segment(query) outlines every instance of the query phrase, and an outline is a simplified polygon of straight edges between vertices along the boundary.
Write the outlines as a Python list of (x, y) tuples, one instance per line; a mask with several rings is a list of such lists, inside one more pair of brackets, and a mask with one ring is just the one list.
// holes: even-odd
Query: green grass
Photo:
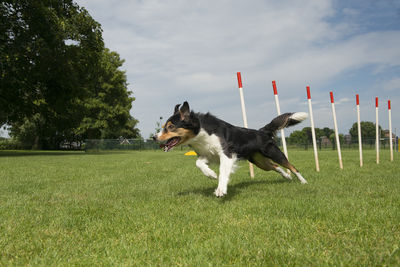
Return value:
[(217, 182), (203, 176), (195, 166), (195, 157), (184, 156), (182, 151), (164, 153), (159, 151), (93, 154), (61, 152), (14, 152), (0, 151), (0, 265), (40, 265), (44, 266), (67, 265), (126, 265), (187, 265), (192, 266), (203, 265), (275, 265), (318, 266), (322, 265), (369, 266), (400, 265), (400, 169), (398, 153), (393, 163), (389, 162), (387, 150), (381, 152), (381, 164), (375, 164), (373, 150), (364, 152), (365, 167), (359, 168), (357, 151), (343, 150), (344, 170), (339, 170), (336, 151), (320, 151), (321, 173), (315, 172), (312, 150), (306, 151), (289, 151), (290, 160), (310, 183), (287, 182), (277, 174), (256, 169), (256, 179), (250, 180), (246, 162), (232, 175), (227, 197), (218, 200), (213, 194)]

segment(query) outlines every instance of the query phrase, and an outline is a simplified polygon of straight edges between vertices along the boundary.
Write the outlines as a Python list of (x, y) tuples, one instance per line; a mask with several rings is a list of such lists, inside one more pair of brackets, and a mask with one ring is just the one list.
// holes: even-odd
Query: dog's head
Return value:
[(161, 145), (160, 145), (166, 153), (174, 147), (185, 143), (196, 136), (200, 129), (199, 119), (197, 118), (196, 114), (191, 111), (188, 102), (185, 101), (182, 106), (179, 104), (175, 106), (173, 115), (167, 120), (162, 129), (154, 138), (155, 140), (160, 141), (167, 141)]

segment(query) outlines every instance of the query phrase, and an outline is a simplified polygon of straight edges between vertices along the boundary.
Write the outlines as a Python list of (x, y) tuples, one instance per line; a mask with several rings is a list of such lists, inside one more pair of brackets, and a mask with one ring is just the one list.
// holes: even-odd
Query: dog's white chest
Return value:
[(205, 157), (211, 161), (219, 161), (219, 155), (224, 152), (219, 138), (214, 134), (209, 135), (205, 130), (201, 129), (197, 136), (191, 140), (190, 141), (189, 143), (193, 148), (199, 156)]

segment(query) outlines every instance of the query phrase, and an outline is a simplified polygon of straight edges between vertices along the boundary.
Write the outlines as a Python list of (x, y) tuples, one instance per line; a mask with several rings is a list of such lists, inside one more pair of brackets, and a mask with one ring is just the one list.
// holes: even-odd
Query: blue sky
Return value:
[[(235, 1), (204, 0), (198, 1), (168, 0), (149, 0), (145, 1), (125, 0), (77, 0), (78, 4), (86, 8), (95, 20), (101, 23), (106, 46), (112, 50), (117, 51), (125, 61), (123, 68), (127, 74), (130, 89), (136, 98), (131, 113), (140, 121), (138, 126), (145, 139), (153, 131), (160, 116), (169, 117), (175, 104), (188, 100), (193, 110), (211, 113), (236, 125), (243, 125), (236, 76), (237, 70), (242, 72), (243, 84), (249, 127), (260, 128), (277, 115), (271, 83), (276, 79), (282, 112), (307, 111), (306, 86), (310, 84), (313, 101), (314, 119), (317, 127), (333, 127), (329, 90), (334, 92), (340, 133), (347, 133), (351, 126), (356, 121), (355, 94), (360, 94), (362, 120), (375, 121), (374, 97), (380, 97), (380, 124), (384, 129), (388, 129), (387, 100), (391, 98), (393, 130), (400, 130), (400, 117), (397, 111), (400, 107), (400, 0), (358, 0), (336, 1), (327, 0), (301, 1)], [(285, 133), (311, 125), (308, 120)]]

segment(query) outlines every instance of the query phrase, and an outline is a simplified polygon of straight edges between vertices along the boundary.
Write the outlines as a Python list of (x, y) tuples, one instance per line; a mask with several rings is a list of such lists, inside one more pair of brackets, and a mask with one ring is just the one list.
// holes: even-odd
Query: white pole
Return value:
[(393, 161), (393, 145), (392, 130), (391, 113), (391, 102), (392, 101), (388, 100), (388, 107), (389, 123), (389, 137), (390, 153), (390, 160)]
[(307, 86), (307, 94), (309, 110), (310, 115), (311, 127), (312, 137), (314, 152), (315, 163), (316, 167), (316, 171), (319, 172), (320, 170), (319, 166), (318, 153), (317, 148), (315, 131), (313, 115), (311, 99), (310, 88), (311, 87)]
[(378, 98), (377, 96), (375, 100), (376, 106), (376, 163), (379, 164), (379, 141), (380, 143), (379, 136), (379, 124), (378, 107)]
[[(277, 91), (276, 82), (274, 81), (272, 81), (273, 88), (275, 99), (276, 107), (278, 116), (281, 115), (280, 107), (279, 102), (278, 94)], [(284, 154), (288, 160), (288, 153), (287, 149), (285, 136), (284, 131), (285, 130), (281, 129), (281, 136), (282, 144), (284, 152)]]
[(363, 165), (363, 161), (362, 146), (362, 141), (361, 128), (360, 113), (359, 100), (359, 96), (360, 95), (356, 94), (356, 98), (357, 114), (358, 132), (358, 137), (359, 149), (360, 167), (364, 166)]
[(333, 92), (330, 92), (331, 101), (333, 117), (334, 122), (335, 134), (337, 147), (339, 162), (340, 169), (343, 169), (342, 157), (341, 155), (340, 142), (338, 130), (336, 115), (334, 101)]
[[(241, 102), (242, 114), (244, 125), (245, 128), (248, 128), (246, 111), (245, 109), (245, 105), (243, 91), (242, 81), (240, 72), (237, 72), (238, 85), (239, 89), (240, 97)], [(254, 169), (253, 164), (249, 162), (249, 166), (250, 176), (252, 178), (254, 178)]]

